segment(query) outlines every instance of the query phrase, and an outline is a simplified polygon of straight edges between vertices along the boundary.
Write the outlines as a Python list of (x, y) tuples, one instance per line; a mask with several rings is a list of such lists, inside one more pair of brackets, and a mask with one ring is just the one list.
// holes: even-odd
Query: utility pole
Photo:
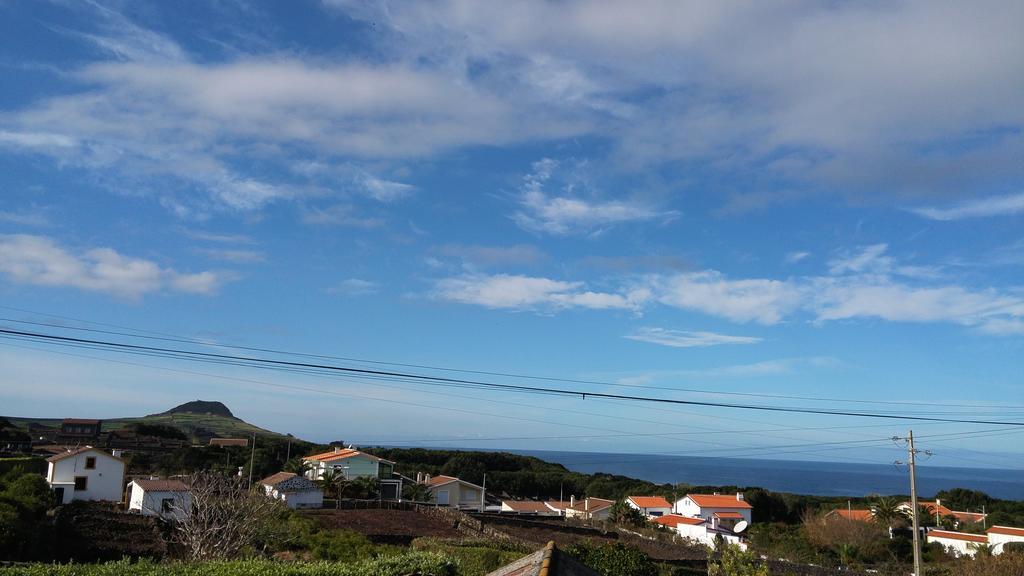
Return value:
[(923, 576), (921, 560), (920, 533), (919, 532), (919, 514), (916, 483), (916, 455), (912, 430), (910, 430), (908, 435), (909, 455), (908, 459), (909, 463), (911, 491), (912, 518), (913, 532), (914, 576)]
[(486, 507), (485, 503), (486, 483), (486, 472), (483, 476), (483, 481), (481, 495), (480, 512), (483, 513)]
[(254, 461), (256, 444), (256, 435), (257, 434), (253, 433), (252, 438), (252, 446), (250, 463), (249, 470), (248, 484), (248, 488), (251, 489), (253, 472)]

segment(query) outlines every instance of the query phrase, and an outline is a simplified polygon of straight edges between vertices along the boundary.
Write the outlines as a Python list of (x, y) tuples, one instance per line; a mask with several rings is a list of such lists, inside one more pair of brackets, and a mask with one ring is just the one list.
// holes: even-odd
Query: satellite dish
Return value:
[(748, 528), (748, 522), (744, 520), (740, 520), (735, 526), (733, 530), (736, 533), (740, 533)]

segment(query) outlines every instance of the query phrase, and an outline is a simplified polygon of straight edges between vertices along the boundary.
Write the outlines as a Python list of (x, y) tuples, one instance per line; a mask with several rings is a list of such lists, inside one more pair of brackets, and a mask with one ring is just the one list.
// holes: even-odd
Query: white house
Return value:
[(730, 529), (720, 526), (713, 526), (711, 522), (699, 517), (691, 517), (674, 514), (669, 514), (653, 519), (653, 522), (675, 530), (680, 536), (715, 549), (719, 541), (739, 546), (743, 550), (747, 550), (747, 544), (741, 537)]
[(635, 509), (648, 518), (657, 518), (671, 513), (672, 509), (672, 505), (665, 498), (658, 496), (628, 496), (625, 501), (628, 506)]
[(431, 499), (438, 505), (464, 509), (469, 509), (483, 511), (484, 504), (483, 497), (484, 490), (481, 486), (467, 482), (455, 477), (441, 475), (435, 476), (426, 475), (418, 478), (427, 488), (431, 495)]
[(564, 509), (564, 515), (568, 518), (575, 518), (587, 520), (605, 520), (609, 519), (612, 506), (613, 506), (615, 501), (597, 498), (586, 498), (577, 502), (573, 496), (570, 506)]
[(92, 447), (88, 446), (55, 455), (47, 459), (48, 464), (47, 481), (56, 494), (61, 504), (66, 504), (74, 500), (84, 500), (121, 502), (125, 477), (125, 463), (120, 457)]
[(374, 478), (378, 480), (382, 499), (397, 500), (401, 498), (402, 490), (402, 483), (401, 476), (394, 474), (394, 462), (387, 460), (349, 448), (342, 448), (336, 447), (332, 451), (305, 457), (303, 460), (312, 466), (306, 477), (312, 480), (319, 480), (327, 470), (331, 469), (348, 480), (359, 478)]
[(138, 512), (147, 516), (157, 516), (166, 520), (181, 521), (187, 517), (192, 507), (192, 499), (191, 494), (184, 482), (177, 480), (143, 479), (135, 479), (129, 485), (129, 510)]
[(994, 554), (999, 554), (1003, 552), (1006, 544), (1013, 542), (1024, 543), (1024, 529), (1011, 527), (999, 526), (993, 526), (987, 530), (988, 542), (992, 545)]
[(321, 508), (323, 504), (323, 491), (312, 481), (306, 478), (290, 472), (280, 472), (263, 479), (260, 483), (263, 487), (267, 496), (284, 502), (291, 509), (305, 508)]
[(950, 553), (957, 557), (968, 556), (973, 557), (979, 546), (985, 546), (990, 542), (986, 535), (964, 533), (941, 530), (930, 530), (925, 537), (928, 543), (936, 542), (940, 544)]
[(674, 512), (683, 516), (703, 518), (717, 528), (720, 523), (726, 525), (734, 525), (741, 520), (745, 521), (749, 524), (752, 520), (752, 507), (744, 498), (741, 492), (734, 495), (726, 495), (714, 494), (710, 495), (698, 494), (689, 494), (676, 502)]
[(564, 514), (564, 509), (568, 506), (568, 502), (546, 501), (548, 502), (531, 501), (509, 500), (503, 500), (501, 504), (501, 512), (505, 512), (543, 516), (560, 516)]

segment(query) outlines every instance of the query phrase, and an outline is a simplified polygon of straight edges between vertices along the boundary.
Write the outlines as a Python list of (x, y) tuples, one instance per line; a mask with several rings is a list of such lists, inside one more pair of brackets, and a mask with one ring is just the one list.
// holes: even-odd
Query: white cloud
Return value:
[(790, 252), (785, 255), (784, 261), (789, 264), (794, 264), (799, 262), (811, 256), (811, 252), (801, 251), (793, 251), (795, 252)]
[(754, 321), (763, 324), (775, 324), (794, 311), (798, 309), (804, 297), (803, 290), (796, 282), (765, 279), (747, 279), (733, 280), (716, 271), (710, 270), (654, 278), (654, 291), (659, 302), (674, 307), (698, 311), (740, 322)]
[(623, 337), (629, 339), (678, 348), (703, 347), (730, 344), (753, 344), (763, 341), (757, 337), (735, 336), (702, 331), (684, 331), (653, 327), (642, 327)]
[(555, 235), (563, 235), (600, 232), (617, 224), (657, 220), (666, 221), (677, 217), (679, 213), (672, 211), (660, 211), (639, 201), (611, 200), (580, 197), (580, 191), (588, 187), (587, 181), (579, 176), (579, 171), (585, 169), (585, 164), (577, 163), (572, 169), (559, 195), (552, 195), (545, 191), (561, 163), (547, 158), (533, 164), (533, 171), (525, 176), (518, 200), (521, 209), (513, 214), (513, 220), (524, 229)]
[(875, 272), (888, 272), (892, 267), (893, 263), (892, 258), (882, 255), (889, 249), (887, 244), (882, 243), (863, 247), (860, 252), (853, 254), (846, 254), (829, 262), (830, 274), (859, 273), (868, 271)]
[(255, 244), (256, 242), (253, 238), (247, 235), (237, 234), (228, 234), (208, 232), (199, 230), (190, 230), (186, 229), (182, 232), (188, 237), (197, 240), (217, 243), (230, 244)]
[(384, 221), (378, 218), (364, 217), (357, 214), (353, 206), (346, 204), (337, 204), (325, 207), (308, 207), (303, 209), (302, 220), (305, 224), (324, 226), (338, 226), (360, 228), (375, 228), (383, 225)]
[(124, 256), (109, 248), (92, 248), (77, 254), (65, 249), (49, 237), (24, 235), (0, 235), (0, 271), (16, 283), (58, 287), (71, 287), (129, 298), (137, 298), (149, 293), (165, 290), (198, 294), (209, 294), (214, 292), (225, 282), (230, 279), (229, 275), (211, 271), (196, 273), (181, 273), (169, 268), (163, 268), (149, 260)]
[(13, 132), (0, 130), (0, 145), (5, 145), (28, 148), (70, 148), (76, 146), (76, 141), (70, 137), (60, 134), (36, 132)]
[(537, 277), (499, 274), (495, 275), (467, 275), (439, 280), (436, 284), (433, 294), (438, 299), (467, 304), (473, 304), (488, 307), (520, 310), (581, 308), (602, 309), (635, 309), (647, 296), (642, 290), (621, 294), (589, 291), (582, 282), (567, 282)]
[(259, 263), (266, 261), (266, 256), (263, 252), (252, 250), (230, 249), (198, 249), (197, 251), (213, 259), (236, 263)]
[(963, 202), (954, 206), (945, 208), (931, 207), (922, 207), (911, 209), (914, 213), (931, 220), (948, 221), (972, 218), (1011, 215), (1024, 213), (1024, 193), (1019, 193), (1002, 196), (994, 196)]
[(0, 211), (0, 222), (4, 222), (18, 225), (38, 227), (43, 227), (51, 224), (50, 220), (44, 211), (40, 210), (28, 210), (26, 211)]
[(380, 286), (376, 282), (355, 278), (350, 278), (342, 281), (328, 290), (329, 293), (338, 294), (352, 297), (369, 295), (378, 292)]

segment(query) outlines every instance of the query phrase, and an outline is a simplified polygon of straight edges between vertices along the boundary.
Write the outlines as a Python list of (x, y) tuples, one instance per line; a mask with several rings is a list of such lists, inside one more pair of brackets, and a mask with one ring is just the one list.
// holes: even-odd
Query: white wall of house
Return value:
[(267, 495), (272, 498), (278, 499), (285, 503), (287, 507), (292, 509), (307, 508), (323, 508), (323, 492), (319, 490), (313, 490), (294, 492), (286, 492), (280, 491), (271, 486), (264, 486)]
[[(123, 494), (125, 467), (124, 462), (101, 450), (92, 449), (48, 463), (47, 480), (53, 488), (64, 487), (64, 504), (74, 500), (83, 500), (121, 502)], [(76, 489), (76, 478), (84, 478), (85, 489)]]
[(936, 542), (940, 544), (950, 553), (958, 557), (965, 556), (973, 557), (976, 552), (975, 546), (980, 545), (973, 542), (967, 541), (961, 539), (945, 537), (931, 533), (926, 536), (927, 543)]
[(702, 507), (688, 497), (684, 497), (676, 502), (675, 508), (677, 513), (684, 516), (704, 518), (710, 522), (715, 513), (738, 512), (749, 524), (752, 520), (752, 510), (748, 508), (710, 507)]
[[(679, 523), (676, 527), (676, 531), (683, 537), (705, 545), (714, 548), (716, 544), (716, 532), (709, 530), (707, 524), (694, 525)], [(738, 546), (743, 550), (747, 550), (747, 544), (736, 535), (722, 533), (722, 538), (726, 544), (730, 544)]]
[(670, 514), (672, 510), (671, 507), (642, 507), (638, 505), (631, 500), (627, 498), (625, 503), (630, 507), (637, 510), (642, 514), (648, 517), (659, 517)]
[[(192, 505), (192, 498), (190, 493), (186, 491), (159, 491), (151, 490), (147, 491), (133, 481), (129, 486), (130, 491), (129, 504), (129, 509), (147, 516), (157, 516), (169, 520), (179, 521), (185, 519)], [(163, 505), (166, 501), (168, 506)]]
[(1019, 535), (1001, 534), (993, 532), (988, 532), (988, 539), (989, 543), (993, 546), (993, 554), (999, 554), (1003, 552), (1004, 545), (1011, 542), (1024, 542), (1024, 535)]

